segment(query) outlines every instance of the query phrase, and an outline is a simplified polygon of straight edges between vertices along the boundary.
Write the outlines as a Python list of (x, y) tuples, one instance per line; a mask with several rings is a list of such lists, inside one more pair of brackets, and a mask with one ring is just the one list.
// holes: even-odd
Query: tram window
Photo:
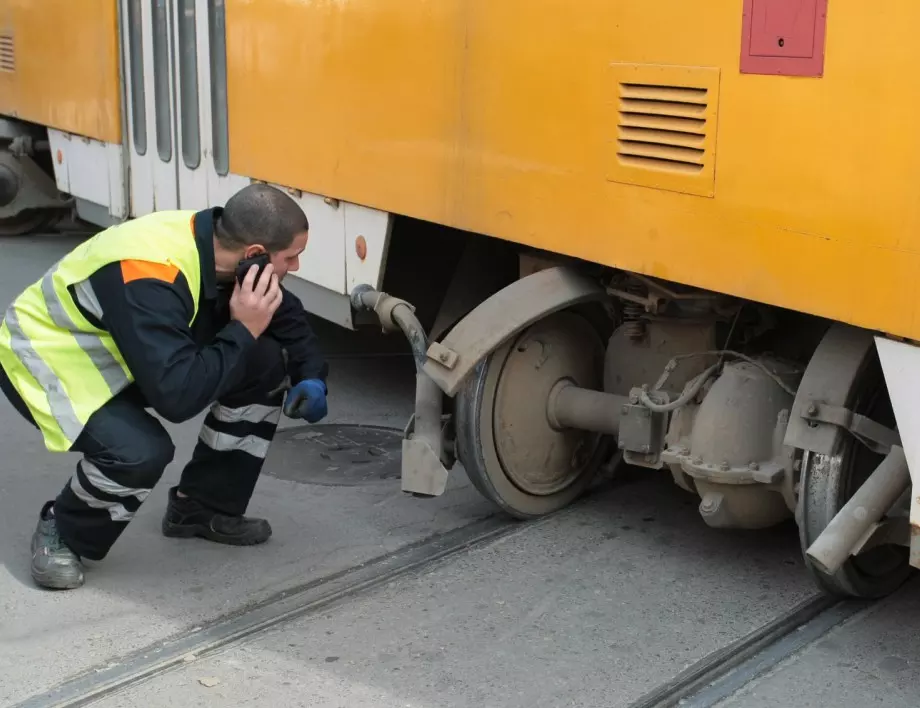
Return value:
[(128, 50), (132, 119), (132, 132), (135, 152), (143, 157), (147, 151), (147, 143), (146, 98), (144, 75), (143, 32), (142, 28), (143, 16), (141, 4), (141, 0), (130, 0), (127, 4), (127, 32), (129, 45)]
[(200, 165), (201, 149), (199, 114), (199, 91), (197, 61), (197, 44), (195, 0), (180, 0), (178, 30), (179, 50), (178, 54), (179, 68), (179, 80), (182, 154), (185, 165), (190, 169), (195, 169)]

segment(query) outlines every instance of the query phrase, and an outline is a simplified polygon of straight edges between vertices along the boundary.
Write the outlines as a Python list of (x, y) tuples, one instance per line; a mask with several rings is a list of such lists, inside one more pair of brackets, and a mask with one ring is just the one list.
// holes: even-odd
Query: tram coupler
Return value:
[(828, 524), (824, 530), (805, 552), (808, 558), (823, 574), (832, 575), (838, 571), (867, 536), (910, 486), (911, 482), (908, 466), (903, 449), (894, 445), (885, 458)]
[(401, 487), (404, 492), (423, 497), (436, 497), (444, 493), (449, 475), (449, 468), (444, 459), (445, 448), (442, 416), (443, 410), (443, 392), (422, 368), (427, 359), (428, 339), (424, 329), (414, 313), (414, 308), (410, 303), (377, 290), (368, 285), (360, 285), (353, 290), (351, 296), (352, 306), (357, 310), (371, 311), (376, 314), (384, 331), (401, 331), (409, 342), (416, 365), (416, 383), (415, 410), (402, 442)]

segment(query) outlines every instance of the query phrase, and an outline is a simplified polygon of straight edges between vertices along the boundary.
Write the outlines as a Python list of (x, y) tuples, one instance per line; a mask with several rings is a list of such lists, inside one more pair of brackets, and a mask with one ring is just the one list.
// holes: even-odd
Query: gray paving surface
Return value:
[(916, 708), (920, 702), (920, 586), (916, 579), (896, 594), (846, 623), (723, 703), (720, 708), (858, 708)]
[[(419, 575), (399, 580), (369, 595), (293, 623), (209, 659), (196, 662), (100, 703), (108, 708), (130, 705), (260, 706), (264, 705), (357, 708), (409, 706), (424, 708), (484, 707), (551, 708), (558, 706), (623, 707), (702, 657), (760, 626), (814, 592), (800, 566), (794, 535), (789, 529), (757, 535), (715, 533), (699, 522), (694, 505), (665, 478), (653, 477), (603, 493), (576, 511), (544, 522)], [(221, 683), (208, 689), (199, 681), (216, 678)]]
[[(706, 655), (749, 632), (813, 593), (792, 526), (760, 533), (717, 532), (698, 518), (695, 501), (658, 474), (642, 474), (605, 489), (581, 506), (549, 520), (520, 527), (514, 534), (251, 638), (103, 700), (101, 706), (277, 706), (460, 708), (622, 707)], [(276, 533), (267, 545), (245, 550), (163, 538), (158, 531), (167, 488), (192, 450), (198, 423), (170, 427), (178, 446), (177, 460), (108, 559), (90, 569), (85, 589), (67, 594), (34, 589), (28, 574), (28, 543), (40, 505), (65, 483), (77, 457), (46, 453), (37, 434), (0, 398), (0, 706), (11, 705), (77, 674), (115, 662), (125, 653), (178, 634), (296, 586), (491, 514), (493, 508), (473, 491), (462, 473), (454, 475), (447, 495), (434, 501), (403, 497), (393, 476), (394, 448), (385, 440), (377, 441), (384, 451), (357, 473), (341, 449), (325, 456), (320, 428), (288, 427), (278, 435), (250, 511), (270, 518)], [(909, 589), (832, 633), (731, 699), (725, 708), (920, 706), (919, 602)], [(412, 408), (413, 369), (398, 345), (371, 334), (356, 335), (317, 324), (332, 361), (330, 423), (402, 427)], [(76, 242), (73, 238), (0, 239), (0, 307)]]

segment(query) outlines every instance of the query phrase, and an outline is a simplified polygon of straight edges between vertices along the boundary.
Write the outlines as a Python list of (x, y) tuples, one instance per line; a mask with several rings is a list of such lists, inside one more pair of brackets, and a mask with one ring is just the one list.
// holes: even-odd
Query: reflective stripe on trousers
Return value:
[[(241, 451), (263, 460), (267, 455), (272, 439), (266, 439), (256, 434), (250, 434), (239, 436), (216, 430), (207, 424), (207, 419), (201, 428), (199, 439), (211, 449), (217, 452)], [(234, 408), (214, 404), (209, 413), (217, 421), (225, 423), (269, 423), (274, 426), (280, 421), (281, 407), (255, 404)]]
[(77, 474), (71, 478), (70, 487), (76, 497), (92, 509), (101, 509), (107, 511), (113, 521), (129, 521), (134, 517), (135, 512), (128, 510), (122, 502), (102, 499), (93, 494), (93, 490), (117, 497), (134, 497), (141, 503), (149, 496), (151, 489), (129, 488), (116, 483), (104, 475), (101, 470), (92, 463), (84, 459), (79, 462), (80, 467), (90, 487), (83, 486)]

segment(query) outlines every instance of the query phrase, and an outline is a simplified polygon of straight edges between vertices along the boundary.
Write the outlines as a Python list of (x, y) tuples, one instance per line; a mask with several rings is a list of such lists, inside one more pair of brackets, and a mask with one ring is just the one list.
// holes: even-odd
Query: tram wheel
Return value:
[(519, 519), (530, 519), (554, 512), (568, 505), (585, 491), (604, 460), (610, 442), (604, 436), (579, 430), (555, 430), (547, 419), (546, 406), (550, 391), (557, 382), (567, 379), (582, 387), (600, 389), (603, 378), (604, 346), (595, 328), (583, 317), (572, 312), (559, 312), (539, 321), (487, 357), (478, 367), (456, 399), (455, 424), (458, 456), (477, 490), (507, 513)]
[[(828, 455), (807, 453), (803, 460), (797, 513), (801, 546), (804, 553), (859, 487), (882, 461), (883, 456), (874, 453), (845, 431), (837, 430), (832, 453)], [(889, 595), (907, 579), (911, 571), (908, 548), (896, 545), (882, 545), (852, 557), (833, 575), (828, 575), (813, 566), (805, 555), (806, 565), (819, 587), (830, 594), (846, 598), (873, 599)], [(894, 418), (877, 355), (873, 350), (867, 361), (862, 375), (853, 383), (848, 408), (894, 428)]]

